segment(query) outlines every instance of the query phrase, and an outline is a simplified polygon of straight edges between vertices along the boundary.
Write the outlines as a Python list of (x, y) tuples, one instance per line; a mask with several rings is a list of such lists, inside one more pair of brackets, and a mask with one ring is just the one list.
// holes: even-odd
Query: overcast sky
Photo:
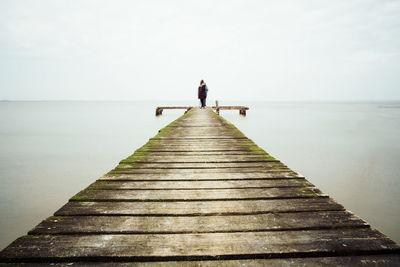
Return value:
[(210, 98), (224, 100), (367, 100), (400, 100), (400, 0), (317, 0), (287, 1), (283, 0), (203, 1), (154, 1), (150, 0), (140, 1), (34, 0), (30, 1), (0, 0), (0, 99), (23, 100), (186, 100), (196, 98), (196, 92), (200, 79), (205, 79), (209, 88)]

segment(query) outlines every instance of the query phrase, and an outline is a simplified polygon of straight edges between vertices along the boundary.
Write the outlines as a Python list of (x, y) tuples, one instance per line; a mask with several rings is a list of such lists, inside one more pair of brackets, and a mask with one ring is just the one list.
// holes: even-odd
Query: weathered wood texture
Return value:
[[(245, 106), (218, 106), (218, 100), (216, 106), (212, 106), (211, 108), (215, 110), (216, 110), (217, 114), (219, 114), (220, 110), (239, 110), (239, 114), (244, 116), (246, 115), (246, 111), (250, 109), (249, 108)], [(186, 111), (185, 113), (192, 109), (194, 107), (188, 106), (173, 106), (169, 107), (157, 107), (156, 110), (156, 116), (162, 115), (164, 109), (185, 109)]]
[(16, 240), (0, 253), (0, 262), (11, 263), (21, 263), (54, 265), (145, 266), (262, 266), (266, 265), (287, 266), (358, 266), (400, 266), (400, 261), (398, 245), (324, 194), (304, 178), (267, 153), (246, 137), (237, 129), (209, 109), (193, 109), (163, 129), (132, 155), (121, 161), (117, 167), (74, 196), (52, 216), (43, 221), (26, 235)]
[[(374, 255), (352, 256), (321, 257), (293, 258), (274, 258), (264, 259), (222, 260), (180, 261), (176, 261), (128, 262), (63, 262), (41, 263), (30, 263), (29, 266), (102, 266), (128, 267), (132, 266), (135, 267), (139, 266), (144, 267), (159, 267), (163, 266), (180, 267), (242, 267), (279, 266), (277, 267), (300, 266), (304, 267), (313, 266), (337, 266), (346, 267), (363, 266), (370, 267), (368, 266), (390, 267), (397, 266), (400, 259), (400, 255), (396, 254), (390, 255)], [(5, 266), (21, 266), (17, 263), (9, 263)]]
[(79, 215), (112, 215), (116, 216), (121, 215), (146, 216), (146, 215), (163, 216), (201, 216), (224, 215), (237, 215), (291, 212), (318, 211), (333, 211), (344, 210), (341, 205), (328, 198), (305, 198), (303, 199), (287, 199), (255, 200), (248, 200), (236, 201), (232, 200), (218, 201), (185, 201), (163, 202), (146, 201), (138, 202), (129, 202), (125, 201), (117, 202), (93, 201), (75, 201), (69, 202), (55, 213), (56, 216)]
[(186, 106), (184, 107), (180, 106), (182, 107), (174, 106), (176, 107), (157, 107), (156, 110), (156, 116), (162, 115), (163, 110), (166, 109), (186, 109), (186, 112), (193, 108), (193, 107)]

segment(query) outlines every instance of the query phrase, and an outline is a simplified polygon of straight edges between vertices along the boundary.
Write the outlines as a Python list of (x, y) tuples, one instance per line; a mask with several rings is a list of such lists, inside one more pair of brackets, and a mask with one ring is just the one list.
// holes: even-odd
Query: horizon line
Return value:
[[(178, 102), (197, 101), (197, 99), (187, 100), (164, 100), (160, 99), (154, 100), (145, 99), (141, 100), (103, 100), (71, 99), (39, 99), (41, 100), (33, 99), (0, 99), (0, 102), (158, 102), (162, 101), (167, 102)], [(234, 102), (238, 101), (247, 102), (326, 102), (324, 103), (331, 102), (359, 102), (363, 103), (386, 102), (400, 102), (400, 99), (382, 99), (378, 100), (370, 99), (355, 99), (333, 100), (326, 99), (304, 100), (245, 100), (241, 99), (241, 100), (237, 99), (237, 100), (232, 99), (230, 100), (223, 100), (223, 102)], [(216, 101), (214, 98), (212, 101)]]

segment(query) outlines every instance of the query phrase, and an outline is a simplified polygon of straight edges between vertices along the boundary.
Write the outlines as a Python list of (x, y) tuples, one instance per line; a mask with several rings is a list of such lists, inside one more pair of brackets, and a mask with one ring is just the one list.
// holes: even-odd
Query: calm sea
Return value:
[[(76, 193), (116, 166), (121, 159), (131, 154), (159, 130), (184, 112), (166, 110), (161, 117), (154, 117), (156, 105), (194, 105), (198, 103), (114, 102), (51, 102), (0, 102), (0, 250), (16, 238), (26, 233), (43, 219), (50, 216)], [(238, 111), (221, 111), (221, 115), (233, 123), (245, 134), (272, 155), (276, 157), (349, 209), (394, 240), (400, 243), (400, 102), (360, 103), (324, 103), (229, 102), (225, 105), (237, 104), (250, 106), (247, 117), (238, 116)]]

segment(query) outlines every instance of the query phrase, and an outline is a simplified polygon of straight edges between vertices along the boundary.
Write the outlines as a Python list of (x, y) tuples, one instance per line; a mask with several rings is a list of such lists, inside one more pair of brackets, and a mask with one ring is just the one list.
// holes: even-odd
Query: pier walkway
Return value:
[(323, 193), (304, 178), (267, 153), (246, 137), (235, 127), (209, 109), (194, 108), (164, 128), (146, 144), (129, 157), (121, 161), (117, 167), (74, 196), (52, 216), (43, 221), (26, 235), (17, 239), (0, 253), (0, 262), (34, 263), (63, 265), (124, 266), (140, 265), (209, 266), (289, 266), (343, 265), (348, 266), (400, 266), (399, 246), (394, 242)]

